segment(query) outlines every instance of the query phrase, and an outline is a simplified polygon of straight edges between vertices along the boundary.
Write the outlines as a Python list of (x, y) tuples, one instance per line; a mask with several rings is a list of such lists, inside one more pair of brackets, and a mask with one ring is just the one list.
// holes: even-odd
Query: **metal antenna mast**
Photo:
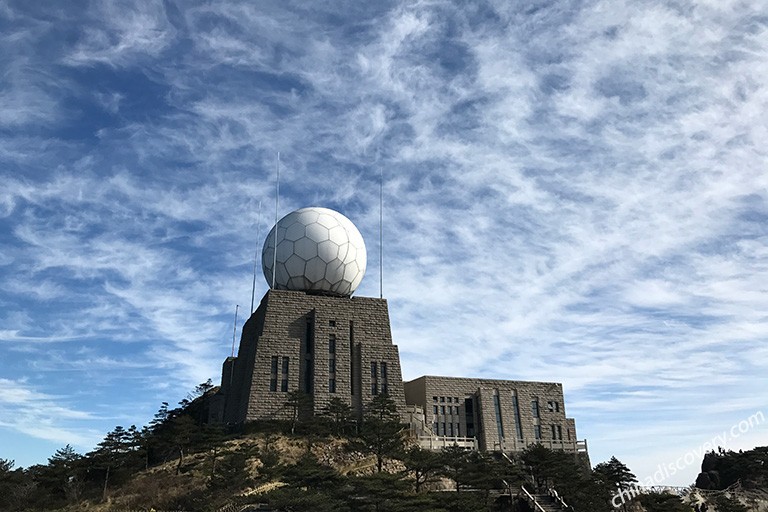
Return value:
[(257, 263), (258, 257), (260, 236), (261, 218), (261, 201), (259, 201), (257, 221), (257, 241), (255, 253), (254, 258), (252, 291), (250, 312), (253, 313), (255, 294), (255, 288), (257, 268)]
[(237, 327), (237, 320), (239, 305), (236, 305), (235, 317), (234, 318), (233, 332), (232, 351), (231, 356), (234, 357), (235, 343)]
[(380, 277), (380, 298), (383, 298), (383, 168), (380, 168), (380, 199), (379, 232), (379, 245), (380, 259), (379, 263)]
[(275, 201), (275, 220), (273, 242), (273, 254), (272, 277), (272, 289), (275, 289), (276, 275), (276, 261), (277, 245), (278, 225), (277, 227), (278, 220), (279, 198), (280, 161), (280, 153), (277, 152), (276, 186)]

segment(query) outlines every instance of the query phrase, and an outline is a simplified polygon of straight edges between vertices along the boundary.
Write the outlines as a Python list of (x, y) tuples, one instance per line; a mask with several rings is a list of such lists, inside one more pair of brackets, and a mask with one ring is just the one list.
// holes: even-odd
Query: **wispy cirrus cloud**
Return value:
[[(766, 204), (766, 70), (765, 20), (756, 4), (579, 3), (564, 1), (545, 4), (418, 2), (343, 7), (255, 5), (242, 2), (149, 5), (141, 2), (111, 2), (78, 12), (62, 7), (44, 15), (29, 7), (7, 4), (0, 15), (15, 28), (0, 38), (8, 76), (0, 115), (3, 188), (0, 192), (0, 269), (4, 327), (0, 349), (11, 358), (3, 370), (10, 381), (72, 373), (95, 385), (100, 377), (84, 368), (125, 369), (126, 382), (143, 377), (141, 410), (150, 410), (158, 395), (214, 377), (231, 344), (233, 305), (250, 303), (252, 258), (258, 245), (257, 204), (263, 202), (262, 237), (270, 225), (276, 151), (282, 156), (281, 213), (311, 203), (340, 209), (361, 228), (369, 248), (369, 274), (357, 293), (378, 296), (378, 173), (384, 175), (384, 288), (407, 379), (423, 373), (562, 381), (581, 436), (590, 438), (593, 462), (617, 455), (639, 474), (650, 460), (706, 434), (706, 425), (727, 424), (765, 401), (760, 392), (765, 373)], [(95, 402), (107, 408), (121, 382), (118, 375), (100, 387)], [(614, 432), (633, 434), (637, 448), (628, 447)]]

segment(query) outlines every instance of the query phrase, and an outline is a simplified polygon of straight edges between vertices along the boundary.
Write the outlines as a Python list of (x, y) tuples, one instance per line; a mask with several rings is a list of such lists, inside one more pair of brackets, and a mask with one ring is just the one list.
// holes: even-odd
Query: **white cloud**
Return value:
[[(87, 361), (104, 368), (125, 367), (147, 377), (147, 386), (189, 386), (215, 375), (229, 348), (232, 309), (249, 301), (257, 203), (264, 202), (264, 230), (270, 225), (276, 151), (282, 155), (281, 215), (300, 206), (323, 205), (340, 209), (358, 224), (368, 243), (370, 266), (359, 294), (378, 296), (378, 176), (385, 175), (384, 288), (407, 379), (423, 373), (562, 381), (581, 435), (589, 436), (595, 462), (615, 454), (640, 474), (675, 441), (653, 450), (656, 425), (679, 420), (673, 433), (681, 438), (700, 413), (720, 423), (766, 398), (759, 392), (765, 369), (766, 208), (765, 123), (768, 89), (762, 84), (768, 62), (758, 4), (698, 5), (684, 12), (664, 3), (557, 3), (533, 9), (506, 1), (459, 10), (448, 2), (421, 2), (333, 14), (308, 5), (286, 9), (235, 2), (170, 8), (114, 1), (84, 14), (75, 44), (64, 44), (42, 24), (16, 34), (32, 50), (13, 60), (7, 116), (19, 130), (0, 139), (0, 158), (7, 167), (0, 199), (0, 219), (8, 249), (0, 256), (4, 313), (3, 346), (46, 340), (66, 348), (83, 342), (95, 348), (62, 368), (79, 373)], [(122, 76), (144, 77), (158, 89), (134, 91)], [(638, 448), (627, 447), (616, 435), (631, 422)], [(78, 73), (104, 78), (106, 85), (92, 88)], [(51, 374), (60, 362), (53, 356), (37, 366)], [(21, 378), (32, 366), (23, 360), (12, 378)], [(51, 133), (28, 128), (49, 122)], [(85, 114), (93, 105), (103, 117)]]

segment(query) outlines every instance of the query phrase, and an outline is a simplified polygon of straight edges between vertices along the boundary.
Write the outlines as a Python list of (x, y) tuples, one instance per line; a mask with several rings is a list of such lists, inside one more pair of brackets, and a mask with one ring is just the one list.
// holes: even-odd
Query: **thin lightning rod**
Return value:
[(235, 343), (237, 327), (237, 320), (239, 305), (236, 305), (235, 317), (234, 322), (233, 331), (232, 352), (232, 357), (234, 357)]
[(379, 244), (380, 260), (379, 264), (380, 276), (380, 298), (383, 298), (383, 168), (380, 168), (380, 193), (379, 238)]
[(276, 275), (276, 261), (277, 245), (278, 225), (277, 227), (278, 220), (279, 198), (280, 161), (280, 153), (277, 152), (276, 186), (275, 201), (275, 219), (273, 243), (274, 246), (273, 251), (272, 282), (272, 289), (275, 289)]
[(261, 201), (259, 201), (257, 221), (257, 235), (256, 240), (257, 240), (255, 253), (254, 257), (253, 274), (252, 292), (251, 301), (251, 307), (250, 312), (252, 313), (254, 309), (255, 289), (256, 278), (257, 268), (257, 264), (259, 249), (260, 234), (261, 220)]

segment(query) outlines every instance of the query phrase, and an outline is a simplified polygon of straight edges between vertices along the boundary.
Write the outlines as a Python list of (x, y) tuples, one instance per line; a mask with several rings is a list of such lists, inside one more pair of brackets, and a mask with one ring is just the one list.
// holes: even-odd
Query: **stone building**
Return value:
[(398, 349), (392, 342), (386, 300), (376, 298), (323, 296), (300, 291), (269, 290), (258, 308), (245, 323), (237, 357), (228, 357), (223, 366), (221, 390), (223, 397), (223, 422), (237, 424), (254, 420), (289, 418), (292, 412), (284, 406), (289, 392), (298, 390), (306, 394), (309, 403), (302, 414), (318, 414), (333, 397), (340, 398), (361, 416), (363, 406), (378, 394), (387, 394), (399, 404), (405, 403)]
[(562, 384), (556, 383), (429, 376), (422, 376), (404, 384), (406, 404), (420, 409), (423, 426), (416, 433), (421, 445), (429, 447), (438, 447), (442, 444), (470, 445), (480, 450), (509, 452), (520, 451), (532, 444), (538, 443), (550, 448), (577, 453), (586, 453), (586, 442), (577, 440), (574, 418), (566, 418)]
[(292, 392), (300, 391), (306, 398), (298, 414), (308, 419), (321, 412), (333, 397), (351, 406), (359, 419), (365, 407), (376, 395), (386, 394), (395, 401), (420, 445), (432, 449), (455, 444), (479, 450), (513, 452), (538, 442), (551, 448), (586, 455), (586, 442), (577, 441), (574, 419), (566, 417), (562, 385), (554, 383), (424, 376), (403, 384), (397, 345), (393, 345), (386, 299), (351, 296), (363, 278), (367, 262), (364, 241), (356, 228), (344, 215), (322, 208), (302, 208), (283, 217), (269, 233), (262, 254), (262, 268), (270, 288), (243, 327), (237, 356), (227, 358), (223, 365), (221, 386), (211, 406), (211, 420), (239, 425), (249, 421), (292, 418), (295, 409), (285, 406)]

